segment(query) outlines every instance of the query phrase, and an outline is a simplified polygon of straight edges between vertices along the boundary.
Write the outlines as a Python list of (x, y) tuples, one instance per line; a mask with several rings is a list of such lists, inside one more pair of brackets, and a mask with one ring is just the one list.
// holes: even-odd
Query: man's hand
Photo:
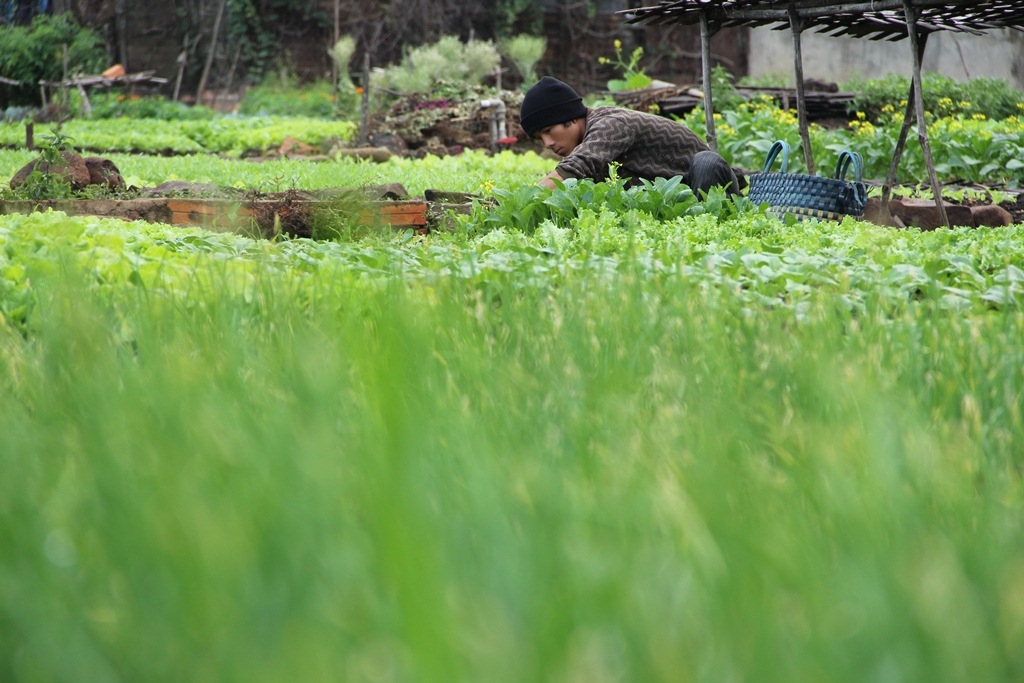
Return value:
[(546, 176), (538, 182), (538, 185), (552, 190), (556, 189), (555, 180), (560, 182), (565, 179), (556, 171), (552, 171)]

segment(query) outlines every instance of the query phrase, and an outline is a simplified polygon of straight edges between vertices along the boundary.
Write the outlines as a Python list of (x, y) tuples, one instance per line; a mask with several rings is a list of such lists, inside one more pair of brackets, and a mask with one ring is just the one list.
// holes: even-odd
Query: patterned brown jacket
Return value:
[(692, 155), (710, 148), (698, 135), (683, 125), (658, 115), (615, 107), (596, 107), (588, 111), (585, 134), (581, 143), (557, 165), (556, 169), (563, 178), (591, 179), (601, 181), (609, 178), (609, 163), (619, 163), (618, 176), (631, 179), (630, 184), (638, 184), (640, 179), (652, 180), (658, 177), (688, 176)]

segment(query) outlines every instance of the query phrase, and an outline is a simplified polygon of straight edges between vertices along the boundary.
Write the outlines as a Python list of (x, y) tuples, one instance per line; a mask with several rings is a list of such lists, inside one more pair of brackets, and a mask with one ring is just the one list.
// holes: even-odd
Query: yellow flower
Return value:
[(622, 46), (621, 40), (617, 39), (615, 39), (613, 43), (613, 46), (616, 51), (620, 50)]

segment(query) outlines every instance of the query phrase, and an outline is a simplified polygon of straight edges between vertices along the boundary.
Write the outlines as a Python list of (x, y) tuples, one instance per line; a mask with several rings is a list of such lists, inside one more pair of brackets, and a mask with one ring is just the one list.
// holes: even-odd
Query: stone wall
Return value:
[[(933, 34), (928, 40), (922, 67), (926, 71), (937, 72), (960, 81), (981, 77), (1002, 78), (1018, 89), (1024, 90), (1024, 33), (1012, 30), (999, 30), (980, 36), (943, 31)], [(890, 73), (907, 76), (912, 73), (912, 61), (909, 41), (890, 42), (848, 38), (835, 38), (807, 32), (802, 35), (803, 64), (805, 77), (841, 83), (855, 77), (871, 78), (884, 76)], [(787, 75), (792, 83), (794, 70), (792, 34), (788, 31), (775, 31), (768, 29), (755, 29), (750, 32), (750, 75), (754, 77), (780, 73)]]

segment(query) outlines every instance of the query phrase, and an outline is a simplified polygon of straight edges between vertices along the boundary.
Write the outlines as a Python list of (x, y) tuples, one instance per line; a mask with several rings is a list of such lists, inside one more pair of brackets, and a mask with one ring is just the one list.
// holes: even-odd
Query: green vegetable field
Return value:
[[(386, 181), (494, 195), (500, 204), (456, 219), (452, 231), (374, 233), (347, 241), (261, 240), (197, 229), (44, 213), (0, 217), (0, 676), (21, 682), (572, 682), (1014, 682), (1024, 678), (1024, 227), (896, 231), (856, 221), (786, 225), (745, 202), (715, 196), (702, 204), (682, 190), (671, 205), (585, 186), (541, 196), (531, 185), (551, 162), (511, 153), (370, 164), (114, 158), (126, 178), (150, 185), (170, 176), (266, 188), (351, 186)], [(11, 174), (28, 156), (6, 150), (0, 168)]]

